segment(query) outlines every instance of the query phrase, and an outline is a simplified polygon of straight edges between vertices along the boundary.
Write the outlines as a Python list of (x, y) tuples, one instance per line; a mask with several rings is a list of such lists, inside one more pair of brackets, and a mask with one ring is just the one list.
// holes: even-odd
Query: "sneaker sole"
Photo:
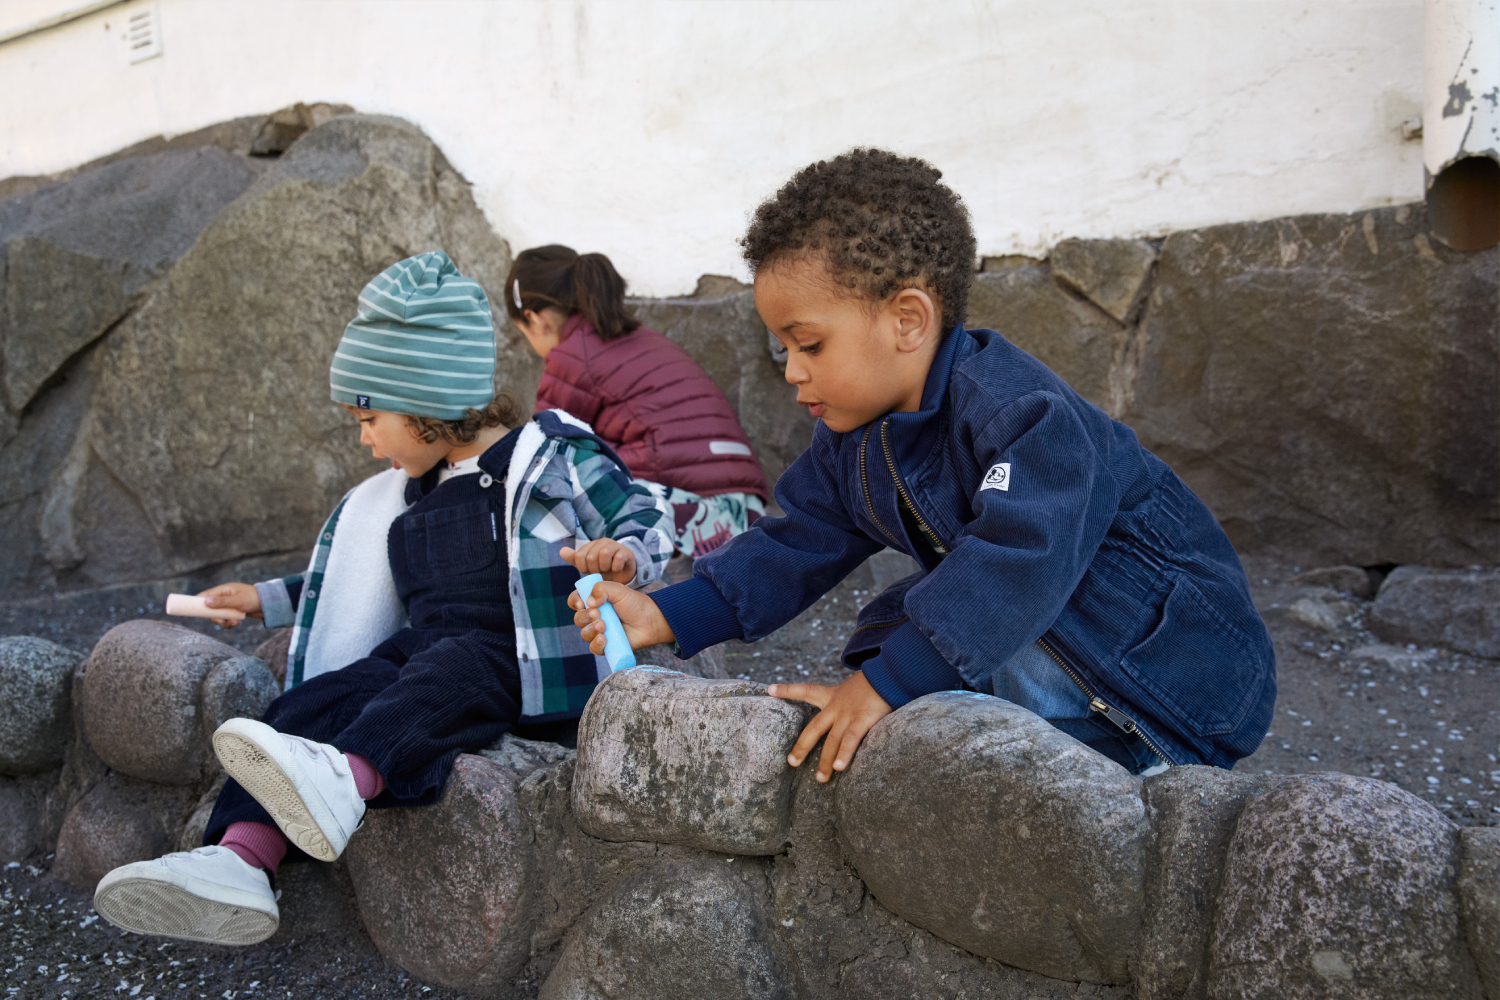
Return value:
[(256, 944), (270, 938), (279, 927), (279, 913), (269, 913), (257, 907), (251, 894), (193, 879), (163, 868), (150, 874), (133, 873), (102, 879), (94, 898), (94, 908), (114, 926), (136, 933), (200, 942), (241, 946)]
[(213, 737), (214, 750), (226, 772), (240, 784), (269, 814), (278, 827), (293, 844), (314, 858), (327, 862), (337, 861), (345, 844), (336, 846), (330, 842), (294, 780), (273, 756), (246, 734), (228, 729), (233, 723), (226, 723)]

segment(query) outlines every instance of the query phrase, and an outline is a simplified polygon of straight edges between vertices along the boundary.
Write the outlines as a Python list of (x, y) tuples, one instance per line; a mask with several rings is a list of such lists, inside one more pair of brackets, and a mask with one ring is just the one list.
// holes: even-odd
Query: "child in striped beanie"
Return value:
[(94, 902), (101, 915), (129, 931), (228, 944), (252, 944), (274, 934), (280, 917), (271, 879), (287, 852), (333, 862), (362, 823), (366, 807), (421, 806), (439, 800), (458, 754), (485, 748), (514, 730), (536, 739), (556, 735), (580, 714), (591, 688), (610, 672), (569, 626), (566, 598), (581, 569), (639, 587), (658, 578), (672, 550), (670, 515), (646, 488), (634, 485), (609, 447), (578, 422), (550, 410), (523, 424), (510, 397), (494, 394), (495, 333), (486, 292), (440, 252), (428, 252), (392, 265), (366, 285), (330, 365), (330, 393), (359, 420), (362, 443), (393, 466), (352, 489), (325, 523), (307, 573), (254, 585), (227, 583), (203, 593), (210, 605), (264, 618), (267, 626), (294, 624), (285, 691), (259, 720), (232, 718), (214, 733), (213, 746), (229, 777), (210, 816), (202, 848), (117, 868), (100, 881)]

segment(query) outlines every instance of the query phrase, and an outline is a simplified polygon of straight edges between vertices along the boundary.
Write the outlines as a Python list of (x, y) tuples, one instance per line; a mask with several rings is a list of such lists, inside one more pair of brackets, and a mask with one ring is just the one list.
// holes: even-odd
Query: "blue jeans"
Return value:
[(1057, 728), (1115, 761), (1136, 775), (1163, 762), (1138, 735), (1125, 733), (1101, 714), (1090, 709), (1088, 695), (1037, 642), (1019, 651), (980, 685), (979, 692), (993, 695), (1028, 709)]

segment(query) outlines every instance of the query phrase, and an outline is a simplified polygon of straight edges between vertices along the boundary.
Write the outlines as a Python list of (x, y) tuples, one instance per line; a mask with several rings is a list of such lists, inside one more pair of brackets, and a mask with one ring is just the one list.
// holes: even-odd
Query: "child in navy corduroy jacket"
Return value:
[(1056, 375), (996, 332), (963, 327), (976, 247), (965, 208), (930, 164), (875, 150), (857, 150), (805, 169), (758, 209), (744, 243), (760, 315), (789, 353), (786, 377), (819, 422), (812, 445), (777, 483), (776, 497), (786, 516), (762, 518), (751, 530), (696, 563), (693, 579), (647, 596), (616, 585), (598, 584), (587, 608), (571, 599), (583, 635), (603, 650), (597, 603), (612, 600), (635, 647), (675, 641), (684, 657), (725, 639), (757, 640), (789, 621), (883, 546), (911, 554), (923, 570), (891, 587), (864, 609), (842, 659), (855, 672), (840, 685), (772, 685), (773, 696), (809, 702), (820, 709), (788, 756), (796, 767), (826, 735), (818, 780), (847, 767), (864, 735), (882, 716), (927, 693), (973, 689), (1017, 702), (1136, 773), (1185, 762), (1228, 767), (1257, 748), (1268, 726), (1275, 698), (1274, 653), (1237, 556), (1207, 507), (1130, 430), (1078, 396)]

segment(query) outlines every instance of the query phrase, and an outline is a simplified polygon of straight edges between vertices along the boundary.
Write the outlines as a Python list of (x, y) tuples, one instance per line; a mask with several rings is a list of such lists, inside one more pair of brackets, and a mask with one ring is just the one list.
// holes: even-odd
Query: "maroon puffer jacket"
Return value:
[(537, 398), (537, 409), (559, 408), (592, 425), (595, 432), (615, 448), (633, 476), (707, 496), (746, 491), (767, 499), (767, 480), (750, 447), (749, 440), (723, 392), (685, 350), (664, 335), (644, 327), (605, 343), (582, 316), (574, 315), (564, 326), (559, 344), (547, 356)]

